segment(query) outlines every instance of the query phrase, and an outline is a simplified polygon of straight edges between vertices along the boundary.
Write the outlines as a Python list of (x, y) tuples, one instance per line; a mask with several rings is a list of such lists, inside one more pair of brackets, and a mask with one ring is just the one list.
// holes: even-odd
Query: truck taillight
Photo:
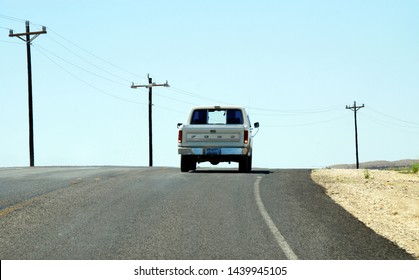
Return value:
[(249, 140), (249, 132), (250, 131), (246, 130), (244, 132), (244, 144), (248, 144)]
[(182, 143), (182, 134), (183, 136), (182, 131), (183, 130), (179, 130), (178, 133), (178, 143)]

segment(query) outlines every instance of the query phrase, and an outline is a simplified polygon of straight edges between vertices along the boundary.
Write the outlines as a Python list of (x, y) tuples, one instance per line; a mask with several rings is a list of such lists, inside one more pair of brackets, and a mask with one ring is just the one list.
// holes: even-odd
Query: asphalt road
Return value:
[(218, 259), (413, 259), (410, 255), (386, 239), (376, 234), (328, 198), (310, 178), (310, 170), (257, 170), (248, 174), (216, 169), (182, 173), (176, 168), (98, 167), (39, 167), (35, 168), (0, 168), (0, 259)]

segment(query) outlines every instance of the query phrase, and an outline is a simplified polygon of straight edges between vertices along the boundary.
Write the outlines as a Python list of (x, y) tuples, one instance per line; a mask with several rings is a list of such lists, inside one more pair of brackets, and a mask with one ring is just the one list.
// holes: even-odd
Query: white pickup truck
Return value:
[[(196, 169), (196, 164), (202, 162), (209, 162), (214, 165), (223, 162), (238, 162), (240, 172), (250, 172), (252, 168), (252, 134), (253, 128), (245, 109), (241, 107), (227, 106), (207, 106), (192, 108), (186, 124), (178, 123), (178, 152), (181, 156), (180, 167), (182, 172), (186, 172)], [(254, 128), (259, 128), (259, 123), (255, 123)]]

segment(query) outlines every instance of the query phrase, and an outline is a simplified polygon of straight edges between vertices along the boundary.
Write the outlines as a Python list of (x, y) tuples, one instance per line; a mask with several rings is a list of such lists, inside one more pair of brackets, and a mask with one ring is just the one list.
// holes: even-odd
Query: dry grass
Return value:
[(322, 169), (312, 171), (312, 177), (314, 181), (325, 188), (327, 194), (334, 200), (365, 224), (379, 234), (393, 241), (399, 246), (419, 259), (419, 174), (410, 173), (405, 174), (395, 171), (342, 169)]

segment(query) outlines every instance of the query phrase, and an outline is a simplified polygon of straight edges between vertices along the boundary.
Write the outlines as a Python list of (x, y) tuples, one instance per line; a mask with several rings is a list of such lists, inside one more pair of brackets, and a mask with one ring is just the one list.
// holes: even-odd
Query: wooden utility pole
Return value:
[(152, 78), (151, 78), (148, 73), (147, 77), (148, 79), (148, 84), (146, 85), (134, 85), (134, 83), (132, 83), (131, 88), (133, 88), (144, 87), (149, 89), (149, 100), (148, 104), (149, 114), (149, 166), (152, 167), (153, 165), (153, 158), (152, 137), (152, 88), (155, 87), (160, 86), (169, 87), (169, 85), (167, 81), (163, 84), (157, 84), (152, 82)]
[(356, 101), (354, 101), (354, 103), (353, 107), (346, 106), (346, 109), (349, 109), (353, 111), (354, 112), (355, 128), (355, 136), (356, 154), (356, 168), (359, 169), (359, 165), (358, 148), (358, 141), (357, 124), (357, 111), (360, 109), (365, 107), (364, 104), (361, 106), (356, 106)]
[(45, 25), (42, 27), (42, 31), (38, 31), (32, 32), (30, 30), (30, 25), (29, 21), (26, 21), (26, 33), (20, 33), (14, 34), (12, 29), (10, 30), (9, 37), (17, 37), (25, 42), (26, 42), (27, 50), (28, 86), (28, 94), (29, 116), (29, 140), (30, 162), (30, 167), (34, 167), (35, 163), (34, 162), (34, 143), (33, 120), (33, 111), (32, 88), (32, 80), (31, 57), (31, 51), (30, 47), (33, 40), (41, 34), (45, 34), (47, 33)]

